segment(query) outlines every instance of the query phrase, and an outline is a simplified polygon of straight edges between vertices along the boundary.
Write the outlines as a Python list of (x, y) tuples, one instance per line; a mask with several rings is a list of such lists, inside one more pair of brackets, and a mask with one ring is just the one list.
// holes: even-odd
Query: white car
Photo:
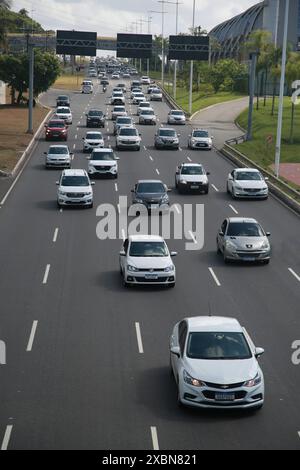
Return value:
[(53, 167), (64, 167), (71, 168), (71, 162), (73, 154), (69, 149), (70, 148), (66, 145), (51, 145), (48, 150), (48, 152), (44, 152), (45, 158), (45, 164), (46, 168)]
[(257, 359), (264, 353), (264, 349), (255, 347), (247, 332), (234, 318), (199, 316), (185, 319), (175, 325), (170, 340), (170, 365), (173, 372), (178, 389), (178, 404), (210, 409), (258, 409), (262, 407), (264, 402), (264, 376)]
[(185, 113), (181, 110), (171, 110), (168, 114), (168, 118), (167, 120), (168, 124), (180, 124), (184, 125), (186, 122), (186, 118)]
[(193, 129), (192, 133), (189, 137), (188, 143), (188, 147), (191, 149), (203, 149), (212, 150), (213, 142), (213, 137), (211, 136), (210, 135), (208, 131), (204, 129)]
[(175, 177), (175, 185), (179, 192), (179, 193), (186, 192), (202, 192), (208, 195), (209, 189), (209, 182), (207, 177), (210, 173), (205, 171), (202, 164), (194, 163), (183, 163), (177, 167)]
[(119, 73), (113, 73), (112, 75), (112, 79), (119, 79), (120, 77)]
[(170, 252), (163, 238), (159, 236), (141, 235), (131, 235), (123, 244), (120, 254), (119, 263), (120, 261), (120, 271), (123, 278), (123, 286), (144, 285), (162, 285), (170, 287), (174, 287), (176, 282), (176, 269), (171, 258), (178, 254), (175, 252)]
[(151, 82), (149, 77), (147, 76), (142, 76), (141, 79), (141, 84), (146, 85), (150, 85)]
[(112, 113), (112, 120), (116, 120), (119, 117), (125, 117), (127, 116), (127, 112), (125, 108), (125, 106), (114, 106)]
[(140, 102), (137, 108), (137, 115), (139, 116), (144, 109), (149, 108), (147, 109), (152, 109), (151, 106), (150, 102), (146, 101), (141, 101), (143, 102)]
[(104, 139), (102, 133), (97, 131), (91, 131), (87, 132), (85, 137), (83, 137), (83, 152), (87, 152), (91, 151), (95, 148), (104, 147)]
[(122, 91), (118, 91), (120, 92), (114, 92), (111, 97), (110, 102), (111, 105), (125, 105), (125, 99), (124, 95)]
[(121, 149), (128, 149), (140, 150), (141, 142), (141, 138), (139, 133), (137, 129), (133, 127), (134, 128), (127, 128), (121, 127), (118, 132), (116, 140), (116, 147), (118, 150)]
[(64, 120), (66, 123), (67, 124), (72, 124), (72, 114), (70, 108), (68, 107), (59, 106), (56, 110), (56, 114), (57, 118)]
[(103, 176), (109, 176), (113, 178), (118, 178), (118, 166), (117, 161), (119, 159), (111, 148), (100, 148), (93, 150), (88, 163), (88, 173), (90, 177)]
[(140, 92), (136, 92), (138, 93), (135, 93), (133, 99), (132, 98), (132, 103), (135, 104), (139, 105), (141, 102), (146, 101), (146, 99), (143, 93)]
[(82, 169), (69, 169), (67, 170), (63, 170), (60, 180), (55, 183), (58, 185), (57, 202), (58, 207), (65, 206), (84, 206), (92, 208), (93, 206), (93, 193), (92, 184), (86, 171)]
[(89, 80), (84, 80), (82, 83), (81, 92), (85, 94), (88, 94), (93, 93), (93, 82)]
[(163, 99), (163, 95), (161, 90), (157, 88), (155, 88), (151, 90), (150, 95), (150, 101), (162, 101)]
[(245, 168), (237, 168), (232, 171), (228, 176), (227, 183), (227, 192), (231, 194), (233, 198), (246, 198), (267, 199), (269, 192), (268, 186), (266, 182), (269, 179), (264, 177), (257, 169)]
[(128, 116), (120, 116), (119, 118), (118, 116), (114, 123), (114, 134), (115, 136), (118, 132), (119, 128), (124, 127), (130, 127), (128, 128), (134, 127), (134, 123), (132, 118)]
[(157, 122), (157, 118), (152, 108), (144, 108), (146, 109), (142, 109), (139, 115), (139, 124), (147, 124), (156, 125)]

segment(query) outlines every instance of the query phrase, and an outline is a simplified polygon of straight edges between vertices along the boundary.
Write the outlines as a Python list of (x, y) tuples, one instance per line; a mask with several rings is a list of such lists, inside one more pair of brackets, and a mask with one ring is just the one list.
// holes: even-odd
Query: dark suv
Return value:
[(68, 127), (65, 122), (64, 120), (58, 119), (52, 119), (46, 124), (45, 125), (45, 138), (46, 140), (55, 139), (67, 141), (68, 135)]
[(69, 96), (65, 95), (59, 95), (56, 100), (56, 106), (59, 107), (59, 106), (70, 107), (70, 100)]
[(91, 109), (86, 115), (86, 126), (89, 127), (105, 127), (105, 115), (102, 111), (94, 109)]
[(167, 212), (169, 208), (169, 199), (168, 192), (170, 191), (166, 185), (162, 181), (156, 180), (139, 180), (132, 191), (132, 204), (141, 204), (145, 206), (149, 212), (154, 211), (163, 212)]

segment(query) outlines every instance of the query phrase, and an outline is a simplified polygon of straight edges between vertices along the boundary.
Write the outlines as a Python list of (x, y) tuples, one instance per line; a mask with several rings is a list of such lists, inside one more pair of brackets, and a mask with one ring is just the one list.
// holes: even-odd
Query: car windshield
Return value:
[(162, 194), (166, 192), (165, 188), (163, 184), (159, 182), (146, 182), (142, 183), (139, 183), (137, 189), (137, 193), (160, 193)]
[(147, 242), (131, 242), (129, 256), (136, 257), (165, 257), (169, 256), (167, 248), (165, 243), (158, 241), (156, 242), (152, 241)]
[(69, 98), (67, 97), (69, 96), (61, 95), (59, 96), (58, 96), (57, 100), (64, 101), (68, 101)]
[(139, 107), (141, 108), (145, 108), (150, 107), (150, 103), (148, 102), (144, 102), (140, 103)]
[(48, 127), (51, 128), (64, 128), (65, 126), (66, 125), (62, 122), (59, 122), (56, 121), (48, 123)]
[(94, 110), (90, 110), (88, 114), (90, 116), (102, 116), (103, 114), (103, 112), (101, 111)]
[(144, 94), (142, 93), (137, 93), (134, 95), (138, 98), (144, 98)]
[(89, 186), (89, 179), (85, 176), (63, 176), (62, 178), (61, 185), (64, 186), (72, 186), (76, 187), (83, 186)]
[(103, 138), (102, 133), (87, 133), (86, 138), (86, 139), (97, 140), (102, 140)]
[(113, 112), (125, 112), (125, 108), (123, 107), (115, 107), (113, 110)]
[(137, 129), (133, 128), (121, 128), (120, 131), (120, 135), (125, 136), (123, 135), (128, 136), (137, 136), (138, 134)]
[(203, 175), (204, 173), (203, 168), (200, 166), (184, 166), (183, 168), (182, 166), (181, 174), (184, 175)]
[(154, 115), (154, 111), (149, 109), (144, 109), (141, 114), (144, 115)]
[(119, 97), (123, 97), (123, 93), (121, 91), (117, 91), (113, 93), (113, 97), (118, 98)]
[(185, 114), (181, 111), (172, 111), (171, 114), (177, 116), (182, 116)]
[(176, 137), (176, 133), (175, 130), (160, 130), (159, 133), (160, 137), (161, 136)]
[(56, 114), (61, 114), (59, 113), (63, 114), (70, 113), (70, 109), (68, 108), (59, 108), (61, 109), (57, 109)]
[(260, 237), (264, 236), (263, 232), (259, 224), (251, 222), (232, 222), (231, 224), (230, 222), (227, 232), (227, 236), (234, 237)]
[(198, 131), (194, 131), (193, 134), (194, 137), (207, 138), (209, 137), (209, 135), (207, 131), (203, 131), (197, 130)]
[(188, 338), (187, 349), (187, 356), (192, 359), (209, 360), (243, 360), (250, 359), (252, 356), (251, 351), (243, 333), (233, 332), (191, 332)]
[(152, 89), (152, 93), (155, 94), (159, 94), (162, 92), (160, 90), (156, 89)]
[(236, 180), (239, 181), (261, 181), (262, 179), (262, 178), (259, 172), (250, 172), (244, 171), (242, 172), (236, 172)]
[(91, 159), (92, 160), (106, 161), (110, 161), (115, 159), (115, 154), (112, 152), (92, 152)]
[(131, 124), (132, 122), (131, 118), (126, 118), (126, 117), (124, 118), (118, 118), (116, 122), (117, 125), (122, 124)]
[(68, 154), (69, 152), (68, 148), (64, 147), (50, 147), (48, 153), (53, 155), (54, 154)]

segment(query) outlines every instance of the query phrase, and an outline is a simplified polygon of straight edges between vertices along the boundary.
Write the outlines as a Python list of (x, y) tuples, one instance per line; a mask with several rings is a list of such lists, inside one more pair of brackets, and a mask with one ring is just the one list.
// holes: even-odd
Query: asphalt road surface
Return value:
[[(190, 125), (180, 127), (181, 151), (154, 150), (154, 126), (138, 126), (142, 134), (141, 152), (119, 152), (119, 180), (97, 180), (94, 189), (94, 208), (58, 210), (56, 204), (56, 184), (60, 170), (45, 170), (43, 153), (48, 147), (43, 134), (24, 172), (0, 210), (0, 296), (1, 302), (0, 339), (6, 343), (7, 364), (0, 367), (0, 447), (11, 449), (177, 449), (300, 449), (300, 367), (292, 364), (292, 343), (300, 337), (300, 219), (271, 196), (268, 201), (232, 201), (226, 192), (226, 179), (233, 166), (215, 152), (190, 151), (186, 148)], [(117, 204), (120, 195), (128, 195), (135, 182), (142, 178), (159, 178), (173, 188), (176, 164), (186, 161), (201, 162), (210, 173), (211, 188), (208, 195), (178, 195), (175, 189), (170, 194), (171, 203), (205, 204), (205, 245), (202, 251), (185, 251), (185, 240), (168, 240), (169, 249), (180, 252), (175, 260), (177, 270), (176, 289), (140, 288), (123, 289), (117, 261), (122, 240), (101, 241), (96, 237), (97, 206), (103, 203)], [(236, 317), (247, 329), (257, 346), (265, 347), (266, 353), (260, 360), (265, 376), (266, 386), (265, 407), (258, 413), (185, 409), (177, 408), (175, 385), (169, 371), (168, 338), (175, 323), (186, 316), (206, 315), (210, 310), (213, 314)], [(225, 265), (216, 252), (216, 235), (223, 219), (237, 214), (256, 218), (272, 235), (273, 257), (269, 266)], [(74, 168), (87, 168), (86, 155), (82, 153), (82, 139), (86, 131), (84, 114), (89, 107), (111, 108), (107, 104), (111, 86), (105, 96), (97, 85), (94, 95), (70, 94), (74, 119), (69, 131), (69, 149), (75, 147)], [(165, 122), (168, 109), (166, 103), (154, 103), (160, 125)], [(115, 145), (112, 129), (112, 121), (108, 120), (104, 134), (108, 145)], [(52, 107), (59, 92), (52, 90), (44, 98)], [(127, 109), (134, 114), (136, 109), (127, 99)], [(208, 268), (213, 268), (218, 284)], [(142, 337), (138, 345), (137, 327)]]

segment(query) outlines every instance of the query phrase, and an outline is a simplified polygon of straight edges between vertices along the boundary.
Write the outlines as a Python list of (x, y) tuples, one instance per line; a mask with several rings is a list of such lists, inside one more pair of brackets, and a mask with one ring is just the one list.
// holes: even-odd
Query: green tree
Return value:
[(239, 81), (243, 79), (247, 76), (247, 71), (246, 66), (233, 59), (225, 59), (219, 61), (214, 65), (210, 67), (207, 78), (213, 87), (216, 94), (220, 90), (222, 86), (223, 90), (234, 91), (237, 89)]

